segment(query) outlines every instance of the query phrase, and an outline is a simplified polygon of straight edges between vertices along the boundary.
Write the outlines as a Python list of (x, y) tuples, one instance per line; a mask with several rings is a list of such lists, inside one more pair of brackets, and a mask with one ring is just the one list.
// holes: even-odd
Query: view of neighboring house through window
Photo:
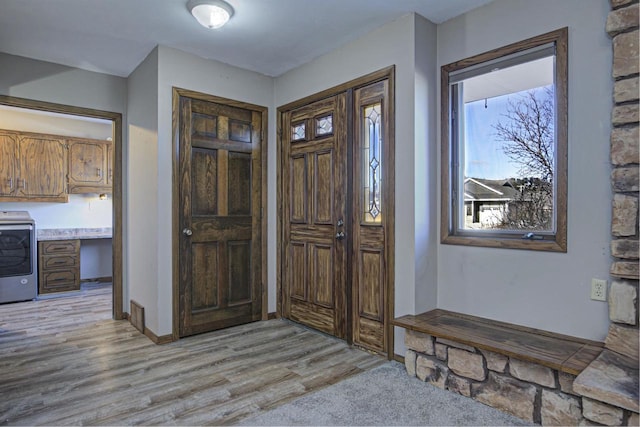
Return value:
[[(566, 181), (557, 177), (566, 177), (566, 73), (560, 83), (558, 76), (566, 72), (566, 59), (559, 61), (557, 42), (542, 35), (539, 41), (529, 40), (526, 47), (507, 47), (501, 55), (498, 49), (483, 56), (484, 60), (468, 60), (442, 67), (449, 83), (442, 93), (449, 103), (446, 120), (449, 132), (443, 132), (443, 155), (451, 159), (447, 165), (449, 193), (445, 196), (451, 201), (446, 213), (447, 224), (442, 242), (506, 247), (504, 240), (556, 241), (558, 232), (566, 235)], [(521, 248), (528, 246), (537, 246), (519, 242), (514, 246)], [(452, 236), (462, 237), (466, 240), (447, 239)], [(562, 246), (546, 249), (563, 250)]]

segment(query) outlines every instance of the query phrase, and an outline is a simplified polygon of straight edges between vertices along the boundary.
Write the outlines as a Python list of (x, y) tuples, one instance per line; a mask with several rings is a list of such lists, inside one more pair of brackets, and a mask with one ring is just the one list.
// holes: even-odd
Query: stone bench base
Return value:
[[(412, 324), (412, 328), (407, 328), (405, 336), (406, 353), (404, 362), (408, 374), (437, 387), (461, 394), (526, 420), (544, 425), (638, 425), (638, 414), (627, 409), (610, 405), (578, 394), (573, 385), (576, 375), (592, 361), (577, 357), (584, 362), (579, 370), (575, 364), (568, 365), (560, 363), (553, 365), (548, 359), (535, 364), (527, 355), (517, 356), (513, 350), (509, 351), (507, 341), (499, 340), (505, 347), (493, 343), (492, 351), (486, 348), (490, 340), (489, 327), (493, 321), (467, 316), (461, 316), (470, 323), (454, 320), (450, 322), (470, 334), (462, 334), (464, 343), (458, 342), (452, 334), (453, 329), (449, 328), (446, 338), (435, 335), (440, 329), (430, 327), (431, 333), (417, 331), (416, 322), (406, 317), (394, 320), (396, 326)], [(517, 346), (526, 346), (526, 335), (520, 327), (513, 325), (519, 338)], [(470, 336), (476, 332), (476, 339), (489, 341), (473, 345)], [(437, 310), (437, 314), (458, 317), (456, 313)], [(530, 336), (534, 344), (538, 333), (543, 331), (536, 331)], [(535, 353), (543, 350), (533, 345), (530, 352)], [(500, 323), (501, 328), (508, 328), (508, 324)], [(433, 319), (434, 312), (425, 314)], [(439, 326), (446, 323), (441, 317)], [(555, 349), (549, 349), (548, 354), (553, 354)], [(501, 329), (501, 334), (508, 333)]]

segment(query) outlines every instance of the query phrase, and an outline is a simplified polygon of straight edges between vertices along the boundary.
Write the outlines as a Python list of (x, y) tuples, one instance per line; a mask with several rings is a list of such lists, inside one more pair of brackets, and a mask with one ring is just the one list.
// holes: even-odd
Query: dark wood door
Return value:
[(340, 338), (346, 338), (346, 247), (343, 235), (347, 219), (346, 204), (347, 185), (346, 176), (347, 153), (346, 148), (346, 97), (344, 93), (286, 112), (283, 116), (282, 155), (283, 205), (283, 243), (286, 247), (283, 272), (283, 316)]
[(260, 320), (262, 308), (261, 199), (262, 183), (261, 158), (262, 112), (221, 103), (212, 102), (181, 96), (179, 101), (180, 117), (179, 156), (180, 232), (179, 335), (184, 336)]
[(383, 80), (354, 90), (354, 142), (352, 154), (353, 164), (351, 168), (353, 187), (352, 250), (352, 283), (353, 343), (378, 352), (386, 352), (388, 336), (386, 330), (389, 321), (388, 292), (388, 270), (389, 266), (388, 248), (394, 224), (392, 183), (394, 182), (393, 157), (389, 131), (389, 80)]

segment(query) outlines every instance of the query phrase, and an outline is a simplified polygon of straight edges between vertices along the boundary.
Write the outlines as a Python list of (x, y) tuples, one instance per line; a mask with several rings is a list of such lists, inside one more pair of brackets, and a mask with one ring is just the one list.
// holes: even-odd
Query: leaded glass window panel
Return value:
[(305, 140), (306, 138), (306, 126), (305, 122), (301, 122), (303, 123), (296, 124), (292, 126), (292, 133), (291, 140), (295, 142), (296, 141)]
[(321, 117), (316, 119), (316, 136), (328, 135), (333, 133), (332, 114), (327, 116)]
[(362, 159), (363, 211), (364, 221), (368, 223), (381, 223), (382, 218), (381, 203), (382, 145), (381, 103), (377, 103), (364, 107), (363, 112), (363, 146)]

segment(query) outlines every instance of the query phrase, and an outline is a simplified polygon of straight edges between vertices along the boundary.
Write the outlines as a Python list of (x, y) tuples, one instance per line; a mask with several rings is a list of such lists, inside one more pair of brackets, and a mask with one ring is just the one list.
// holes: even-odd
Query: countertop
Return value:
[(37, 229), (37, 240), (40, 241), (63, 240), (73, 240), (78, 239), (82, 240), (91, 239), (101, 239), (112, 238), (112, 228), (63, 228), (59, 229)]

